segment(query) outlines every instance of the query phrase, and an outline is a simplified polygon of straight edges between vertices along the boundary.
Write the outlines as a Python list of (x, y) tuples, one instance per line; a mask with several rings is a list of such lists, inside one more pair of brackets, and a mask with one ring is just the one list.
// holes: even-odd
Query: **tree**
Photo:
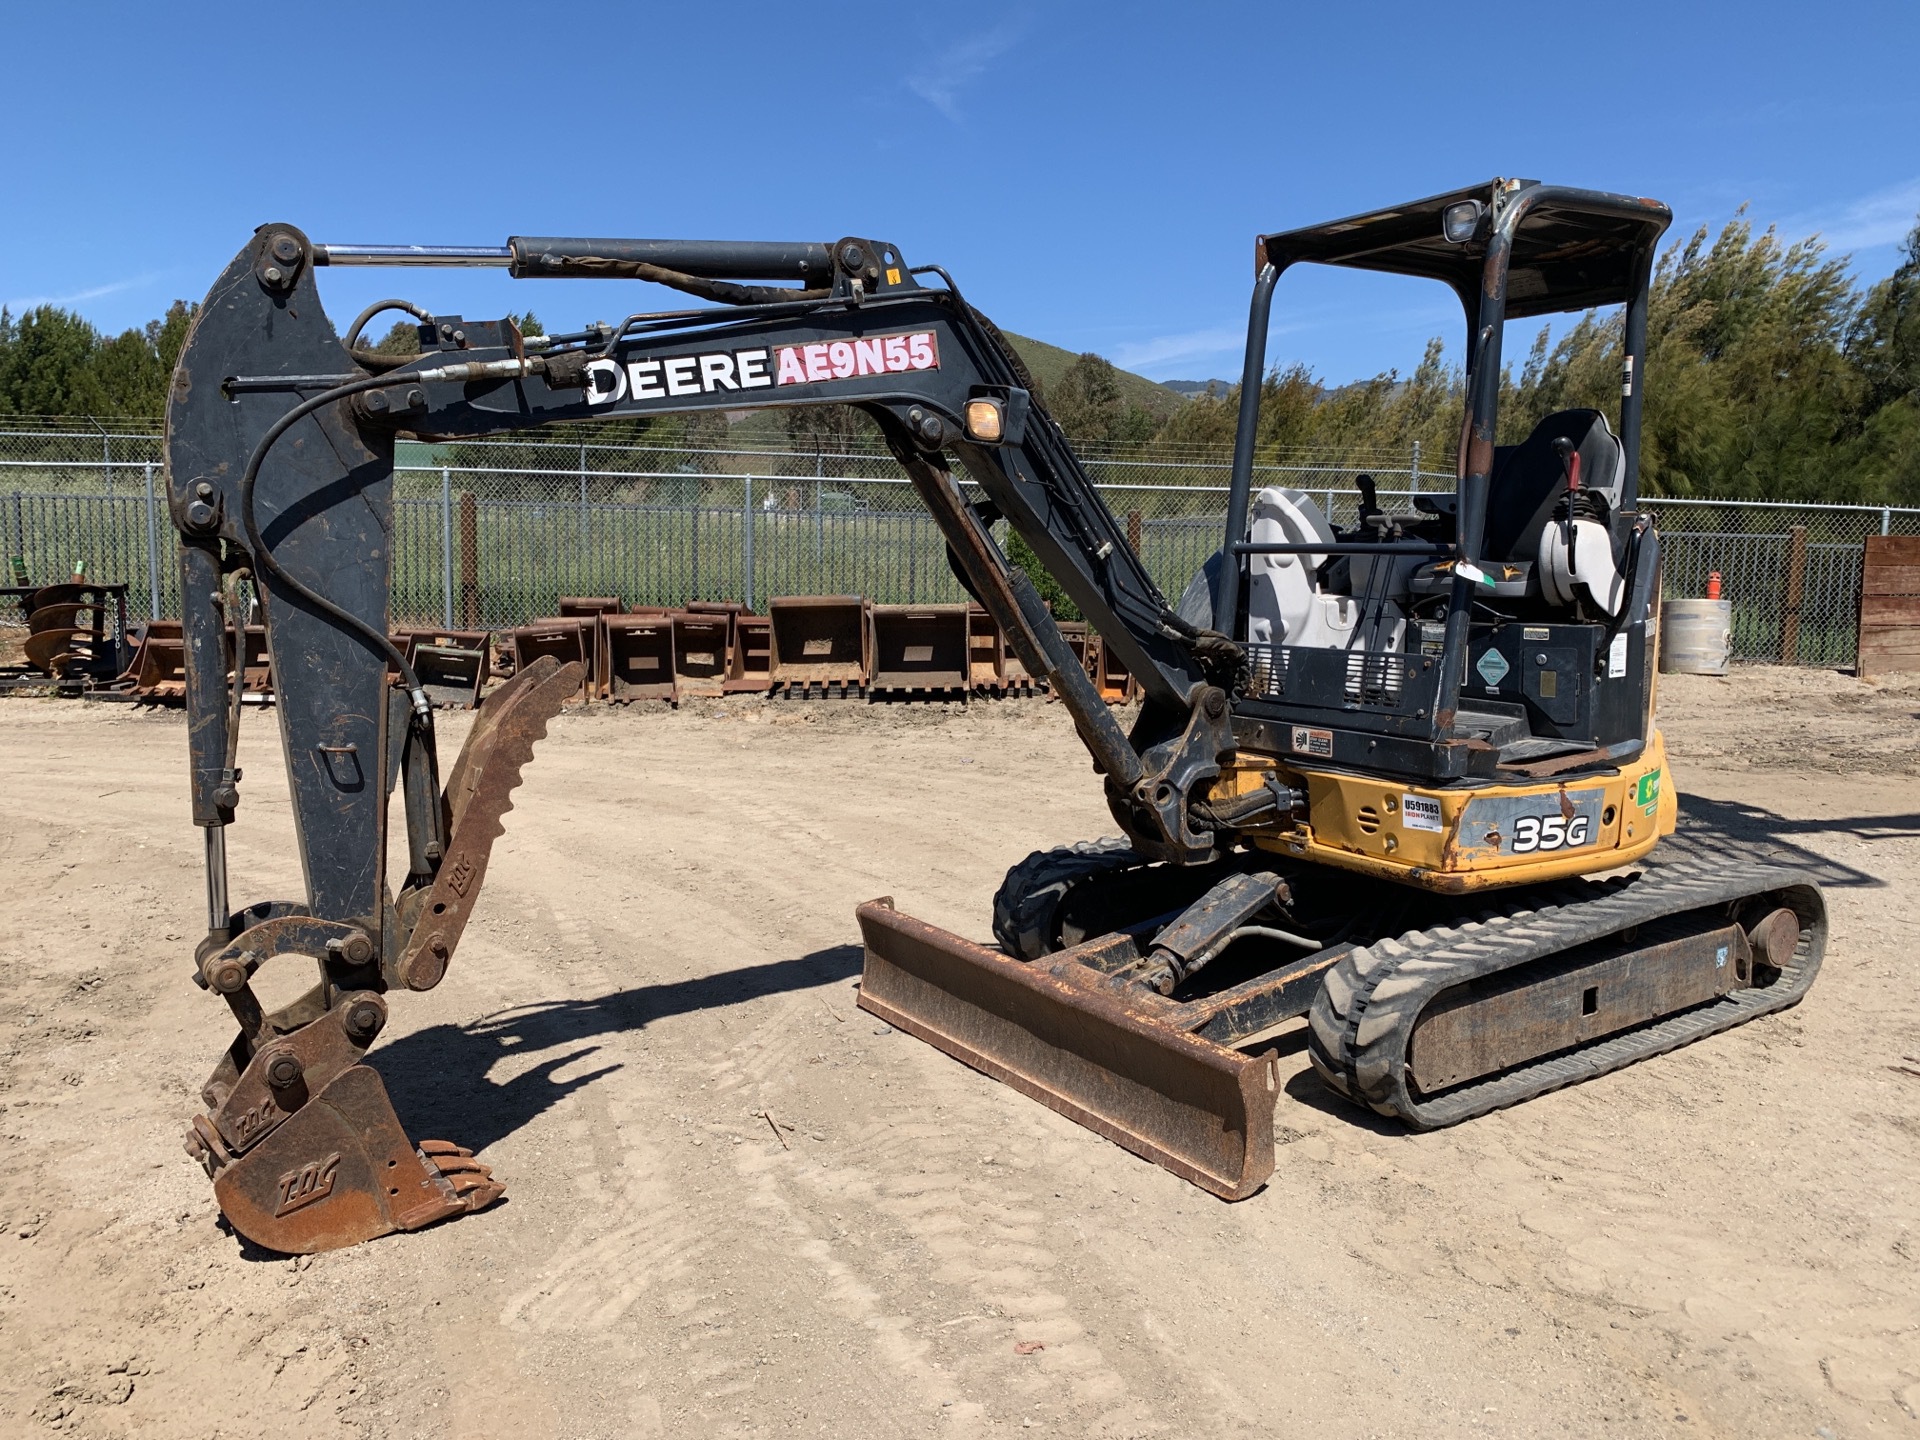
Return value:
[(1920, 399), (1920, 220), (1916, 221), (1902, 245), (1902, 261), (1893, 274), (1873, 287), (1860, 306), (1846, 341), (1847, 356), (1859, 373), (1865, 389), (1862, 406), (1869, 416), (1887, 405)]
[(1126, 400), (1121, 391), (1118, 374), (1111, 362), (1094, 353), (1081, 354), (1048, 392), (1048, 409), (1071, 441), (1135, 447), (1153, 437), (1160, 424), (1147, 410)]

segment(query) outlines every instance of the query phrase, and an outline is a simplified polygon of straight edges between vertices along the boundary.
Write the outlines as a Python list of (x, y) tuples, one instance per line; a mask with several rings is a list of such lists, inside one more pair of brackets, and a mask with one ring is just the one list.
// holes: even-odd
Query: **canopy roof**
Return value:
[[(1514, 318), (1624, 303), (1632, 298), (1643, 261), (1671, 220), (1670, 210), (1658, 201), (1603, 192), (1497, 179), (1489, 184), (1470, 187), (1387, 209), (1259, 238), (1258, 261), (1283, 269), (1292, 263), (1309, 262), (1433, 278), (1451, 286), (1474, 317), (1490, 238), (1499, 233), (1511, 236), (1505, 315)], [(1461, 201), (1478, 201), (1492, 213), (1468, 243), (1449, 242), (1442, 234), (1442, 212)]]

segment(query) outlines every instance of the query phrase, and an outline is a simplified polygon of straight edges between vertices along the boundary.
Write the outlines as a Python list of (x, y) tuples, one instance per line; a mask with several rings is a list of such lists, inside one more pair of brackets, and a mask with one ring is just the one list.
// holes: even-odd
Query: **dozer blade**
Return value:
[[(398, 1230), (414, 1230), (450, 1216), (484, 1208), (505, 1190), (468, 1152), (442, 1142), (426, 1142), (417, 1149), (401, 1129), (379, 1076), (369, 1066), (349, 1066), (249, 1151), (216, 1171), (213, 1187), (222, 1212), (241, 1235), (266, 1249), (289, 1254), (308, 1254), (345, 1247)], [(194, 1128), (203, 1145), (220, 1143), (203, 1121)]]
[(1170, 1025), (1152, 996), (1107, 986), (1077, 963), (1024, 963), (897, 912), (888, 898), (858, 907), (866, 957), (858, 1002), (862, 1008), (1219, 1197), (1236, 1201), (1256, 1192), (1273, 1170), (1273, 1113), (1279, 1077), (1273, 1056), (1246, 1056)]

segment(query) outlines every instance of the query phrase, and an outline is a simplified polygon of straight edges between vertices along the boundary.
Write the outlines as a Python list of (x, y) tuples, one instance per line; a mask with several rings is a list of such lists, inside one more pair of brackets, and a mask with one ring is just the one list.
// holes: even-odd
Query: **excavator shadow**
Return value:
[(1406, 1138), (1416, 1135), (1402, 1120), (1376, 1114), (1332, 1092), (1310, 1066), (1304, 1066), (1282, 1083), (1282, 1091), (1293, 1101), (1321, 1114), (1345, 1128), (1360, 1129), (1376, 1136)]
[[(433, 1025), (374, 1049), (367, 1059), (381, 1073), (395, 1108), (412, 1134), (455, 1134), (465, 1146), (481, 1151), (535, 1119), (565, 1097), (621, 1067), (595, 1061), (597, 1036), (641, 1030), (658, 1020), (695, 1011), (710, 1010), (858, 976), (864, 955), (859, 945), (841, 945), (785, 960), (667, 983), (638, 986), (590, 999), (550, 1001), (517, 1007), (462, 1025)], [(504, 1059), (533, 1053), (547, 1056), (508, 1080), (494, 1080), (489, 1073)]]
[[(1885, 877), (1831, 858), (1794, 841), (1795, 836), (1846, 835), (1863, 842), (1920, 837), (1920, 814), (1793, 819), (1749, 803), (1717, 800), (1684, 793), (1679, 798), (1679, 840), (1700, 843), (1724, 838), (1729, 854), (1786, 863), (1809, 870), (1825, 886), (1875, 889), (1889, 884)], [(1657, 848), (1650, 860), (1657, 865), (1662, 854)]]

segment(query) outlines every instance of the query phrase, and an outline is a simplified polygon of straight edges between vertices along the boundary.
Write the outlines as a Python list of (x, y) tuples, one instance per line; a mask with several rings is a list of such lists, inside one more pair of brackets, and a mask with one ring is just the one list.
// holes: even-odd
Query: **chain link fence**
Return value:
[[(500, 629), (554, 614), (562, 595), (617, 595), (632, 605), (738, 598), (758, 608), (778, 594), (860, 593), (881, 604), (962, 601), (939, 531), (890, 455), (858, 435), (807, 447), (783, 435), (761, 445), (644, 444), (617, 430), (584, 428), (568, 441), (401, 442), (395, 471), (394, 624)], [(1844, 667), (1854, 662), (1863, 540), (1871, 534), (1920, 534), (1920, 509), (1648, 498), (1643, 502), (1662, 530), (1668, 596), (1703, 596), (1714, 572), (1733, 603), (1736, 660)], [(36, 584), (64, 578), (80, 563), (92, 579), (129, 582), (131, 615), (176, 616), (179, 603), (159, 437), (136, 426), (62, 420), (0, 431), (0, 540)], [(1163, 592), (1175, 597), (1222, 540), (1228, 467), (1218, 453), (1119, 453), (1084, 446), (1083, 462)], [(1408, 454), (1296, 454), (1256, 470), (1255, 483), (1307, 490), (1337, 525), (1356, 522), (1358, 472), (1374, 476), (1383, 507), (1407, 509), (1416, 493), (1452, 490), (1451, 466), (1424, 462), (1417, 448)]]

